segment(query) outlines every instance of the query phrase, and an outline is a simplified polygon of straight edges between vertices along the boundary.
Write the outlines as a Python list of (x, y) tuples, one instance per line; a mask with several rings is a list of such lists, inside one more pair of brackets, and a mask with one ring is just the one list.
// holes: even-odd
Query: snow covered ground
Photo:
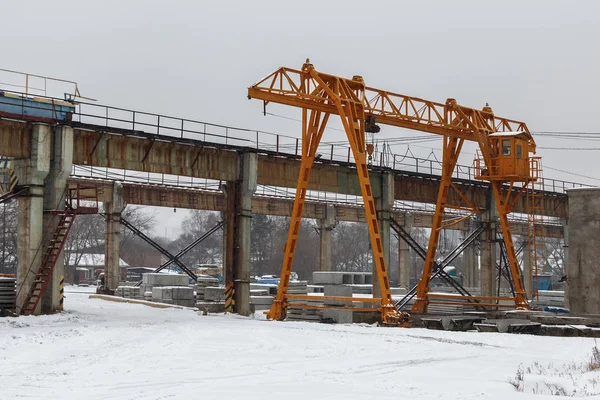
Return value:
[[(157, 309), (141, 305), (116, 303), (88, 298), (87, 294), (67, 290), (66, 311), (60, 315), (36, 317), (0, 318), (0, 399), (268, 399), (278, 397), (284, 399), (440, 399), (486, 399), (540, 398), (549, 397), (518, 392), (507, 380), (514, 376), (520, 364), (559, 365), (588, 360), (594, 341), (590, 339), (538, 337), (502, 334), (452, 333), (417, 329), (381, 328), (370, 326), (316, 324), (295, 322), (272, 322), (257, 318), (218, 315), (202, 316), (191, 310)], [(546, 377), (537, 377), (542, 384)]]

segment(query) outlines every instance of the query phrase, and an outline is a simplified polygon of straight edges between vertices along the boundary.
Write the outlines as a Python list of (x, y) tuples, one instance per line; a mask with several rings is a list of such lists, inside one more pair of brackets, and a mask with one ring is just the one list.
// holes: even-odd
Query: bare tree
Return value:
[(0, 260), (0, 273), (11, 274), (16, 274), (17, 256), (17, 201), (13, 200), (0, 205), (0, 229), (2, 233)]

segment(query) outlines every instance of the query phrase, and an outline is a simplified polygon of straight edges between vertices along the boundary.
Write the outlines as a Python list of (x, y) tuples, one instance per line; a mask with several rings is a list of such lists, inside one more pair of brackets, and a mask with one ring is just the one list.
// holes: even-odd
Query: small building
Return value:
[[(98, 271), (103, 271), (105, 266), (105, 254), (93, 253), (85, 253), (81, 254), (71, 254), (68, 261), (67, 270), (68, 277), (67, 282), (74, 284), (77, 284), (85, 282), (91, 282), (97, 280)], [(125, 281), (127, 277), (127, 269), (129, 266), (126, 262), (119, 258), (119, 263), (121, 280)]]

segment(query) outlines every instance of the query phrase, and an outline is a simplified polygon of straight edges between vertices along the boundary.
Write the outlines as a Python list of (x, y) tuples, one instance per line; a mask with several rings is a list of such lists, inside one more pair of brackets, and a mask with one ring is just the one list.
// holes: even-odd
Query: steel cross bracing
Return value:
[[(471, 294), (459, 283), (453, 279), (443, 270), (450, 264), (461, 254), (464, 249), (475, 241), (485, 228), (481, 224), (473, 231), (456, 247), (439, 263), (435, 262), (434, 268), (434, 272), (431, 279), (439, 276), (444, 282), (455, 289), (460, 294), (466, 298), (470, 302), (477, 303), (477, 300), (471, 298)], [(427, 253), (409, 233), (394, 219), (390, 218), (391, 227), (397, 233), (398, 237), (406, 242), (416, 253), (420, 257), (425, 260)], [(396, 306), (399, 310), (404, 308), (417, 293), (417, 286), (413, 286), (404, 297), (395, 303)]]
[(195, 281), (197, 281), (197, 276), (180, 260), (175, 256), (161, 246), (129, 222), (123, 218), (120, 218), (120, 223), (129, 229), (143, 240), (169, 259), (173, 261), (179, 268), (191, 278)]
[[(288, 236), (278, 295), (268, 315), (272, 319), (280, 319), (286, 306), (286, 294), (305, 194), (316, 149), (322, 136), (329, 115), (339, 115), (341, 119), (355, 158), (368, 221), (376, 269), (382, 293), (383, 320), (399, 318), (398, 313), (390, 308), (389, 285), (385, 262), (382, 256), (381, 241), (365, 159), (365, 123), (367, 119), (371, 122), (443, 135), (443, 152), (442, 175), (436, 205), (436, 212), (433, 223), (422, 276), (417, 287), (417, 299), (412, 311), (425, 312), (430, 300), (429, 289), (438, 243), (440, 230), (451, 225), (455, 221), (443, 221), (449, 191), (453, 189), (466, 204), (459, 208), (473, 213), (480, 212), (452, 182), (452, 176), (465, 140), (477, 142), (482, 156), (478, 163), (489, 167), (485, 174), (481, 173), (479, 179), (489, 181), (493, 192), (515, 288), (514, 306), (518, 308), (529, 308), (508, 223), (507, 215), (524, 190), (519, 190), (513, 194), (514, 183), (523, 182), (524, 189), (538, 178), (527, 171), (514, 176), (496, 168), (498, 153), (490, 137), (495, 132), (519, 132), (526, 146), (525, 158), (530, 161), (529, 152), (535, 152), (535, 143), (525, 123), (496, 116), (487, 105), (481, 110), (461, 106), (452, 98), (443, 103), (437, 103), (366, 86), (361, 76), (348, 79), (318, 72), (308, 60), (300, 70), (282, 67), (248, 89), (248, 98), (262, 99), (265, 105), (272, 102), (301, 108), (303, 120), (302, 150), (302, 162), (291, 225)], [(495, 300), (489, 295), (486, 300)]]
[[(219, 229), (223, 227), (224, 223), (221, 221), (201, 236), (192, 242), (178, 253), (171, 258), (163, 264), (154, 270), (153, 273), (157, 273), (174, 263), (180, 262), (179, 259), (186, 254), (192, 249), (199, 244), (209, 237), (215, 232)], [(134, 286), (140, 286), (142, 282), (140, 281)]]

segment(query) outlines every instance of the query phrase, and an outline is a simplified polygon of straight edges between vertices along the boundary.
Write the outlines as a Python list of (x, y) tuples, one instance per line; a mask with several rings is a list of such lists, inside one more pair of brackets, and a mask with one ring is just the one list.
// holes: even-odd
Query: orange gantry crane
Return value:
[[(310, 174), (318, 146), (330, 116), (335, 114), (340, 117), (354, 156), (368, 223), (375, 270), (381, 291), (380, 307), (383, 323), (400, 324), (407, 320), (407, 315), (396, 309), (391, 297), (388, 276), (367, 165), (366, 133), (379, 131), (378, 123), (441, 135), (443, 139), (442, 175), (423, 273), (417, 287), (417, 299), (411, 311), (425, 312), (430, 299), (429, 288), (434, 265), (440, 230), (453, 225), (477, 212), (481, 212), (452, 182), (452, 175), (465, 140), (478, 143), (481, 156), (475, 160), (476, 179), (489, 181), (494, 195), (515, 291), (514, 308), (529, 308), (507, 217), (519, 197), (526, 193), (529, 184), (536, 181), (539, 169), (539, 158), (530, 156), (535, 152), (535, 143), (525, 123), (495, 116), (488, 105), (481, 110), (461, 106), (453, 99), (439, 103), (368, 87), (360, 75), (348, 79), (318, 72), (308, 59), (300, 70), (282, 67), (248, 89), (248, 98), (263, 100), (264, 104), (277, 103), (302, 108), (302, 143), (301, 164), (277, 296), (267, 315), (268, 319), (281, 320), (285, 317), (289, 299), (299, 296), (287, 294), (291, 271)], [(471, 296), (482, 306), (497, 306), (497, 302), (506, 298), (487, 296)], [(464, 206), (456, 207), (445, 203), (452, 188), (464, 202)], [(443, 219), (446, 208), (456, 208), (469, 213), (457, 218)]]

